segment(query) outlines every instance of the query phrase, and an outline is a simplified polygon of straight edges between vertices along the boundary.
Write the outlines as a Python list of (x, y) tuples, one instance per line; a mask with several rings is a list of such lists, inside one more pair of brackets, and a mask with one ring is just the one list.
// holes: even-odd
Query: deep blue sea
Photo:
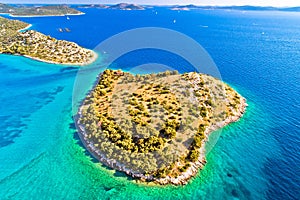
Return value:
[[(228, 83), (247, 99), (249, 105), (246, 113), (240, 121), (224, 128), (218, 142), (207, 155), (207, 164), (187, 186), (158, 186), (138, 184), (119, 173), (103, 166), (89, 157), (78, 140), (72, 117), (73, 91), (81, 87), (76, 77), (79, 67), (64, 66), (42, 63), (18, 56), (0, 55), (0, 122), (0, 199), (177, 199), (300, 199), (300, 42), (300, 13), (287, 12), (206, 10), (174, 11), (161, 7), (142, 11), (129, 11), (94, 9), (81, 9), (87, 15), (64, 17), (16, 18), (34, 25), (30, 28), (56, 38), (73, 41), (84, 47), (92, 49), (107, 38), (120, 32), (135, 28), (148, 27), (158, 27), (167, 28), (181, 32), (194, 39), (205, 48), (216, 64), (223, 80)], [(194, 70), (185, 60), (167, 52), (147, 49), (126, 54), (116, 61), (112, 67), (126, 70), (144, 63), (159, 63), (171, 66), (182, 73)], [(92, 66), (104, 68), (101, 55)], [(91, 86), (96, 77), (87, 75), (85, 83)], [(89, 88), (83, 88), (77, 99), (82, 99)], [(61, 33), (57, 29), (67, 27), (72, 31)], [(209, 141), (207, 148), (213, 145)]]

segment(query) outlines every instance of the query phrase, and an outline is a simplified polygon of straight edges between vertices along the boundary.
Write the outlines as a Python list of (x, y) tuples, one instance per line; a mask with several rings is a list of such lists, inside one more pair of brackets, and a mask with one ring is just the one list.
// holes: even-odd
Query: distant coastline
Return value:
[(120, 3), (118, 4), (111, 5), (103, 4), (92, 4), (82, 5), (78, 5), (77, 8), (87, 8), (85, 9), (91, 8), (108, 9), (126, 10), (145, 10), (145, 6), (143, 6), (135, 4), (124, 3)]
[(0, 13), (1, 14), (6, 14), (11, 17), (20, 17), (24, 18), (39, 17), (55, 17), (70, 16), (85, 15), (85, 13), (72, 14), (68, 14), (54, 15), (17, 15), (6, 13)]
[(292, 12), (300, 12), (300, 7), (281, 7), (263, 6), (246, 6), (248, 5), (242, 6), (206, 6), (188, 5), (176, 5), (172, 6), (166, 6), (170, 8), (170, 10), (179, 11), (201, 10), (227, 10), (246, 11), (273, 11)]
[(35, 6), (23, 5), (19, 5), (1, 4), (0, 2), (0, 9), (1, 13), (6, 14), (7, 14), (12, 17), (32, 17), (53, 16), (57, 16), (76, 15), (80, 15), (84, 14), (84, 13), (71, 7), (67, 5), (47, 5)]

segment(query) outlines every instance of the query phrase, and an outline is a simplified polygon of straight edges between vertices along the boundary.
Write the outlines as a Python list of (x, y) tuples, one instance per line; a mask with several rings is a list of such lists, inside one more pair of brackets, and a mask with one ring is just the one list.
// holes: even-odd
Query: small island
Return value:
[(109, 8), (109, 6), (104, 4), (88, 4), (84, 5), (78, 5), (77, 8), (86, 8), (84, 9), (92, 8), (107, 9)]
[(135, 4), (122, 3), (118, 4), (109, 6), (110, 9), (114, 9), (125, 10), (144, 10), (146, 9), (142, 6)]
[(171, 7), (171, 10), (178, 10), (181, 11), (179, 10), (188, 11), (192, 9), (198, 9), (202, 7), (197, 6), (190, 4), (192, 5), (187, 5), (175, 6)]
[(56, 5), (36, 6), (29, 6), (13, 5), (15, 6), (4, 4), (0, 4), (0, 13), (6, 14), (10, 14), (10, 16), (15, 17), (24, 17), (45, 16), (55, 16), (76, 15), (80, 15), (84, 14), (84, 13), (75, 9), (68, 7), (70, 6), (64, 5)]
[(57, 64), (78, 65), (86, 65), (91, 63), (95, 61), (97, 57), (96, 53), (90, 50), (81, 47), (75, 43), (63, 40), (58, 40), (56, 39), (33, 30), (25, 30), (31, 25), (17, 20), (12, 20), (0, 17), (0, 53), (5, 54), (19, 55), (31, 58), (40, 61), (44, 62)]
[(167, 71), (162, 73), (142, 75), (138, 74), (134, 75), (120, 70), (105, 70), (99, 77), (94, 87), (82, 102), (75, 121), (79, 131), (79, 136), (86, 147), (100, 162), (116, 170), (121, 171), (132, 177), (142, 181), (152, 182), (164, 185), (166, 184), (183, 185), (205, 165), (205, 144), (210, 133), (240, 119), (245, 111), (247, 105), (245, 99), (229, 86), (221, 81), (210, 76), (193, 72), (180, 74), (176, 71)]
[(122, 3), (118, 3), (120, 4), (111, 5), (97, 4), (85, 5), (81, 5), (77, 7), (80, 8), (95, 8), (106, 9), (110, 9), (127, 10), (145, 10), (145, 7), (144, 7), (140, 5), (134, 4)]

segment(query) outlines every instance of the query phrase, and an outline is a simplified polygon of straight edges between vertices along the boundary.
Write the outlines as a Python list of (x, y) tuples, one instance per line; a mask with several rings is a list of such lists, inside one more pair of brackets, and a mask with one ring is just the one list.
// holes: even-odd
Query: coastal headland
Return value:
[(247, 104), (245, 99), (228, 85), (217, 79), (210, 76), (193, 72), (180, 74), (176, 71), (168, 71), (156, 74), (135, 75), (119, 70), (105, 70), (99, 77), (94, 87), (82, 102), (75, 120), (78, 128), (79, 136), (86, 147), (100, 162), (116, 170), (124, 172), (128, 175), (139, 180), (161, 184), (185, 185), (205, 164), (205, 144), (210, 133), (240, 119), (245, 111)]
[(75, 65), (87, 65), (93, 62), (97, 59), (97, 55), (94, 51), (86, 49), (73, 42), (62, 40), (58, 40), (56, 39), (33, 30), (27, 30), (31, 25), (21, 21), (17, 20), (12, 20), (0, 17), (0, 25), (1, 29), (0, 34), (0, 53), (5, 54), (19, 55), (30, 58), (36, 60), (44, 62), (56, 64)]

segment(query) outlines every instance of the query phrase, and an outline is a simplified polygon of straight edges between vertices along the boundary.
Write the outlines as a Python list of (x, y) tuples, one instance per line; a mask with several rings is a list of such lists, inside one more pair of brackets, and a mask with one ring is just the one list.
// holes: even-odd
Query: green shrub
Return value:
[(107, 93), (105, 89), (100, 89), (99, 92), (100, 96), (105, 96)]

